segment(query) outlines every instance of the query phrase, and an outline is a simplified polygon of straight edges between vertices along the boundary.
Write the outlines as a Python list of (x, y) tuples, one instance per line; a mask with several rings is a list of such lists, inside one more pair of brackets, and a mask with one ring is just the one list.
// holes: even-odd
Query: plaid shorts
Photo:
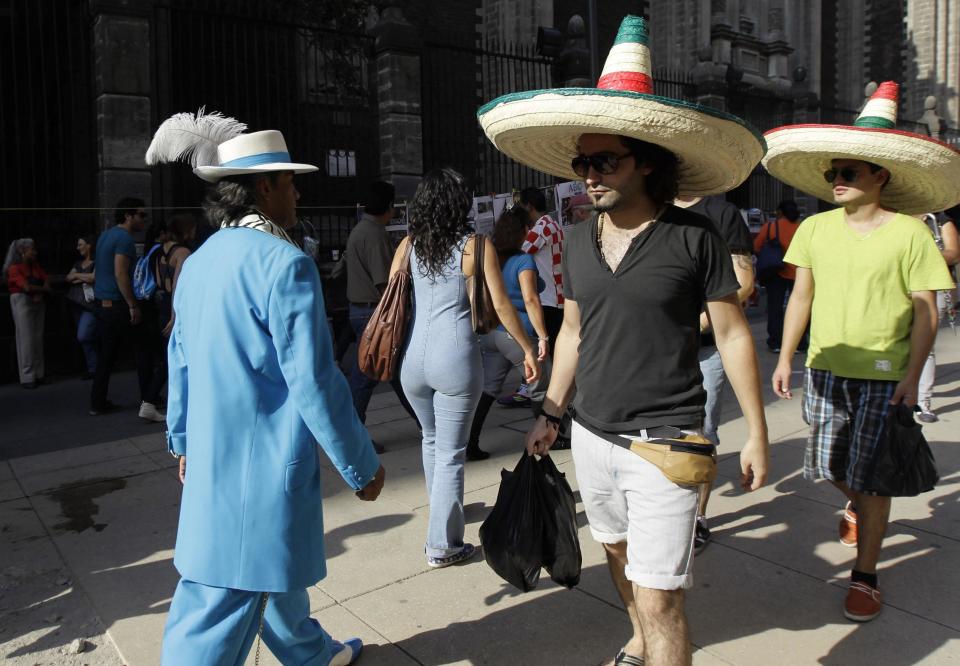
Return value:
[(829, 371), (807, 368), (802, 409), (803, 418), (811, 426), (804, 461), (804, 477), (808, 479), (825, 479), (846, 483), (853, 491), (861, 491), (871, 469), (897, 382), (890, 381), (853, 379), (835, 376)]

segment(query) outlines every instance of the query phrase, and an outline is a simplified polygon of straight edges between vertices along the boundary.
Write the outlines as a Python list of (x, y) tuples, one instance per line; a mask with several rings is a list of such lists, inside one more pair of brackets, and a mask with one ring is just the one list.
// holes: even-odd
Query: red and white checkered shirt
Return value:
[[(564, 303), (561, 264), (564, 233), (560, 225), (548, 215), (543, 215), (529, 231), (522, 245), (522, 252), (534, 255), (540, 277), (544, 280), (547, 286), (540, 294), (542, 305), (552, 307), (562, 307)], [(549, 288), (552, 280), (553, 289)]]

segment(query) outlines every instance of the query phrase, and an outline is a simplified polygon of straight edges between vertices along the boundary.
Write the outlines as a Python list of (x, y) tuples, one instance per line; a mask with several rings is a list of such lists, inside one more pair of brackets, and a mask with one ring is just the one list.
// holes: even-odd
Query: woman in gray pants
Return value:
[[(465, 452), (473, 414), (482, 391), (483, 375), (478, 337), (472, 329), (467, 280), (474, 275), (474, 238), (467, 216), (473, 203), (460, 175), (450, 168), (428, 172), (418, 187), (410, 205), (409, 236), (399, 245), (391, 267), (391, 277), (400, 267), (406, 244), (411, 242), (410, 267), (412, 277), (414, 310), (399, 374), (403, 389), (422, 426), (422, 455), (430, 508), (425, 550), (429, 567), (440, 568), (471, 558), (476, 547), (463, 541), (464, 531), (463, 497)], [(498, 316), (524, 350), (524, 368), (528, 381), (536, 380), (538, 373), (537, 355), (504, 288), (496, 252), (486, 239), (483, 273)]]

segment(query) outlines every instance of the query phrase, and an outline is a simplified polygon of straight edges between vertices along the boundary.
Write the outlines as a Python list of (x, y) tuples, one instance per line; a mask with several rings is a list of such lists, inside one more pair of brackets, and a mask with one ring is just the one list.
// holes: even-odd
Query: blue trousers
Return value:
[[(264, 593), (212, 587), (181, 578), (174, 596), (163, 637), (161, 666), (242, 666), (258, 634)], [(270, 594), (263, 617), (262, 641), (283, 665), (297, 664), (327, 666), (334, 654), (342, 649), (342, 645), (331, 638), (316, 620), (310, 617), (309, 601), (306, 590)]]
[(706, 393), (705, 416), (703, 428), (705, 437), (715, 444), (719, 445), (718, 429), (721, 410), (721, 396), (726, 383), (726, 378), (719, 351), (715, 346), (701, 347), (699, 355), (700, 370), (703, 376), (703, 386)]
[[(365, 424), (366, 412), (374, 390), (380, 382), (367, 376), (360, 370), (358, 364), (354, 363), (348, 380), (355, 408), (361, 422)], [(351, 304), (349, 308), (349, 320), (357, 341), (359, 341), (376, 307), (362, 306)], [(416, 420), (418, 419), (406, 397), (400, 382), (398, 373), (390, 383), (400, 402), (407, 412)]]

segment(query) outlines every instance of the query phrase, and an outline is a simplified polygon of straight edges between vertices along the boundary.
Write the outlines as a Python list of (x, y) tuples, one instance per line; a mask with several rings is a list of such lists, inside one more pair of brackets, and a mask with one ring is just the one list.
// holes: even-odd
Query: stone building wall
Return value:
[(960, 87), (960, 0), (905, 0), (905, 14), (906, 36), (903, 50), (905, 79), (911, 83), (905, 89), (902, 110), (906, 117), (919, 118), (924, 110), (924, 99), (931, 94), (938, 98), (937, 110), (951, 128), (960, 126), (958, 91)]

